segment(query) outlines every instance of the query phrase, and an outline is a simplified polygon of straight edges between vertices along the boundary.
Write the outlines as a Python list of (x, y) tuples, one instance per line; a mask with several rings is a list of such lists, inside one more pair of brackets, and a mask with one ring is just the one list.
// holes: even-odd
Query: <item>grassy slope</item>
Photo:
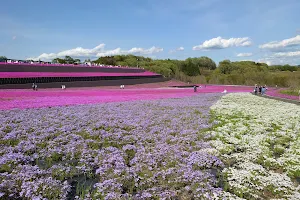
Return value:
[(298, 96), (299, 94), (299, 92), (300, 88), (296, 89), (291, 89), (281, 90), (280, 93), (294, 96)]

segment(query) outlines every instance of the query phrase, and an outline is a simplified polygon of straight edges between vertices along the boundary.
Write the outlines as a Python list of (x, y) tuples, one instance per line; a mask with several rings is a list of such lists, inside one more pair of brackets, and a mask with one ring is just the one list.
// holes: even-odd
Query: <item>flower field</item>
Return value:
[(205, 150), (211, 147), (199, 132), (201, 129), (209, 127), (209, 107), (218, 100), (220, 94), (204, 94), (200, 96), (152, 101), (143, 101), (62, 107), (20, 110), (1, 111), (1, 132), (0, 189), (2, 197), (37, 199), (71, 199), (78, 198), (85, 199), (89, 196), (94, 199), (144, 199), (151, 198), (162, 199), (172, 197), (185, 197), (189, 200), (192, 196), (202, 198), (218, 194), (220, 190), (216, 185), (215, 173), (224, 165), (219, 159)]
[(218, 122), (216, 126), (210, 132), (212, 141), (211, 144), (216, 150), (216, 156), (221, 159), (225, 166), (221, 174), (223, 178), (223, 186), (224, 190), (232, 193), (242, 198), (251, 199), (300, 199), (300, 116), (300, 107), (296, 105), (258, 97), (250, 94), (229, 94), (212, 107), (212, 112)]
[(24, 109), (0, 110), (0, 199), (152, 199), (296, 199), (300, 199), (300, 106), (260, 97), (245, 93), (233, 93), (225, 95), (218, 93), (190, 93), (194, 95), (170, 96), (165, 99), (157, 98), (142, 100), (137, 98), (133, 101), (114, 102), (99, 104), (60, 106), (51, 108), (45, 107)]
[(91, 88), (81, 89), (70, 89), (65, 90), (57, 89), (46, 89), (37, 91), (29, 90), (4, 90), (0, 92), (0, 110), (5, 110), (17, 108), (19, 109), (36, 108), (57, 106), (72, 105), (95, 104), (113, 102), (120, 102), (142, 100), (151, 100), (169, 98), (176, 98), (197, 95), (190, 89), (127, 89), (123, 90), (117, 89), (106, 90), (100, 89), (89, 89)]
[(0, 110), (4, 110), (17, 108), (21, 109), (32, 108), (36, 108), (58, 106), (71, 105), (94, 104), (113, 102), (118, 102), (142, 100), (151, 100), (169, 98), (176, 98), (196, 95), (200, 93), (221, 93), (225, 89), (229, 92), (248, 92), (252, 91), (252, 87), (232, 86), (209, 86), (198, 89), (197, 93), (193, 92), (193, 88), (187, 88), (181, 89), (167, 87), (170, 85), (177, 85), (178, 83), (170, 81), (164, 84), (160, 83), (156, 84), (127, 85), (124, 90), (116, 89), (116, 86), (111, 86), (103, 88), (67, 88), (66, 90), (56, 89), (40, 89), (36, 92), (31, 89), (9, 90), (0, 90)]

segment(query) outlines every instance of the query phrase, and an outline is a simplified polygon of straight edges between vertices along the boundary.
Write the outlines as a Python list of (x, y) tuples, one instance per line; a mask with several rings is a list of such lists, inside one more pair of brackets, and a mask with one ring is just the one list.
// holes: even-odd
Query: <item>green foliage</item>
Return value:
[(65, 58), (56, 58), (52, 60), (53, 63), (68, 64), (77, 64), (81, 63), (80, 59), (73, 59), (73, 58), (69, 56), (65, 56)]
[(101, 57), (98, 59), (94, 61), (93, 62), (95, 63), (107, 65), (117, 65), (116, 59), (112, 56), (108, 56), (104, 57)]
[(63, 59), (59, 58), (56, 58), (52, 60), (52, 63), (57, 63), (64, 64), (67, 62)]
[(0, 56), (0, 62), (5, 62), (7, 59), (5, 56)]
[(13, 129), (11, 126), (7, 125), (2, 131), (5, 133), (10, 133)]
[(126, 150), (125, 152), (127, 156), (125, 157), (125, 161), (126, 165), (130, 166), (130, 162), (135, 156), (136, 152), (135, 151), (131, 149), (132, 150)]
[(216, 63), (211, 59), (207, 57), (203, 56), (199, 58), (193, 58), (195, 61), (196, 65), (200, 68), (202, 68), (212, 70), (216, 69)]
[(283, 65), (274, 65), (272, 66), (268, 66), (268, 69), (271, 71), (291, 71), (289, 72), (297, 71), (299, 68), (299, 66), (295, 66), (285, 65), (281, 66)]
[(226, 60), (222, 61), (219, 63), (218, 70), (221, 74), (230, 74), (233, 70), (234, 67), (230, 61), (231, 60)]
[(299, 96), (300, 94), (299, 95), (300, 88), (288, 88), (290, 89), (282, 90), (281, 89), (280, 93), (294, 96)]
[(280, 68), (283, 71), (273, 70), (279, 68), (277, 67), (269, 66), (264, 63), (256, 63), (251, 61), (247, 61), (231, 62), (229, 60), (225, 60), (220, 62), (218, 68), (212, 72), (209, 76), (207, 76), (208, 83), (217, 84), (224, 84), (247, 85), (251, 85), (258, 84), (262, 85), (275, 86), (275, 85), (283, 87), (295, 87), (299, 86), (300, 82), (300, 75), (299, 71), (290, 72), (290, 70), (287, 66)]
[(0, 141), (0, 145), (8, 145), (13, 147), (18, 145), (20, 141), (17, 139), (9, 139), (7, 140), (2, 140)]
[(182, 63), (181, 68), (181, 69), (186, 75), (191, 76), (196, 76), (200, 74), (200, 71), (198, 67), (195, 63), (192, 58), (189, 58), (185, 60), (186, 61)]
[(0, 173), (11, 172), (12, 170), (12, 168), (11, 164), (7, 163), (5, 164), (0, 165)]

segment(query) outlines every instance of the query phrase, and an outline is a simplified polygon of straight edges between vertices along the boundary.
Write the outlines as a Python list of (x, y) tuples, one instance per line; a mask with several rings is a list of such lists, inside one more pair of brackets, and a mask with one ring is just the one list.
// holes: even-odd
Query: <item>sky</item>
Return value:
[(59, 0), (46, 1), (36, 0), (3, 0), (0, 4), (0, 56), (5, 56), (14, 59), (31, 59), (48, 61), (54, 58), (68, 56), (82, 59), (89, 58), (94, 59), (100, 56), (123, 54), (134, 54), (159, 59), (185, 59), (189, 57), (207, 56), (218, 62), (227, 59), (233, 61), (248, 60), (270, 64), (285, 64), (300, 65), (300, 0), (294, 0), (108, 0), (87, 0), (83, 1)]

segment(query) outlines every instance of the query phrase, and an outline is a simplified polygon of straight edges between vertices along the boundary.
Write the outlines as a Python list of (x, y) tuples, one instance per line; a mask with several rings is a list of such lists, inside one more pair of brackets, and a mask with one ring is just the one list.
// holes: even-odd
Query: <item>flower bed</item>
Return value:
[(0, 92), (0, 109), (4, 110), (17, 108), (21, 109), (32, 108), (36, 108), (58, 106), (71, 105), (94, 104), (104, 103), (109, 102), (122, 102), (126, 101), (147, 100), (151, 100), (169, 98), (177, 98), (196, 95), (191, 89), (180, 90), (166, 89), (128, 89), (122, 90), (118, 89), (112, 90), (107, 90), (91, 88), (85, 89), (65, 89), (67, 90), (48, 89), (36, 91), (30, 90), (4, 90)]
[(139, 100), (132, 102), (112, 103), (45, 108), (4, 110), (0, 111), (0, 199), (136, 199), (293, 199), (300, 199), (300, 107), (296, 105), (259, 97), (246, 93), (234, 93), (223, 96), (220, 101), (221, 94), (208, 93), (173, 99), (151, 100)]
[(224, 179), (222, 183), (224, 190), (239, 197), (249, 199), (300, 199), (300, 188), (299, 184), (300, 176), (300, 108), (299, 106), (274, 100), (266, 99), (249, 94), (229, 94), (212, 107), (212, 111), (219, 123), (208, 133), (212, 134), (212, 140), (211, 144), (216, 148), (216, 155), (222, 160), (226, 167), (223, 170), (220, 176)]
[(220, 195), (221, 191), (217, 184), (216, 175), (224, 165), (217, 157), (212, 154), (213, 150), (210, 146), (201, 130), (209, 127), (209, 107), (218, 100), (221, 94), (204, 94), (202, 95), (182, 98), (151, 101), (143, 101), (62, 107), (21, 110), (0, 111), (0, 156), (0, 198), (9, 199), (45, 199), (154, 199), (193, 199), (204, 199)]
[[(252, 91), (249, 87), (214, 86), (208, 86), (205, 88), (198, 89), (197, 93), (193, 92), (193, 88), (182, 89), (172, 88), (147, 88), (147, 83), (146, 86), (142, 85), (125, 86), (124, 90), (117, 89), (83, 88), (67, 88), (66, 90), (56, 89), (39, 89), (38, 91), (28, 90), (0, 90), (0, 110), (5, 109), (22, 108), (20, 109), (29, 108), (36, 108), (54, 106), (89, 104), (93, 104), (109, 102), (117, 102), (139, 100), (150, 100), (166, 98), (176, 98), (195, 95), (201, 93), (221, 93), (225, 89), (229, 92), (237, 92)], [(152, 87), (159, 87), (159, 84), (153, 84)]]

